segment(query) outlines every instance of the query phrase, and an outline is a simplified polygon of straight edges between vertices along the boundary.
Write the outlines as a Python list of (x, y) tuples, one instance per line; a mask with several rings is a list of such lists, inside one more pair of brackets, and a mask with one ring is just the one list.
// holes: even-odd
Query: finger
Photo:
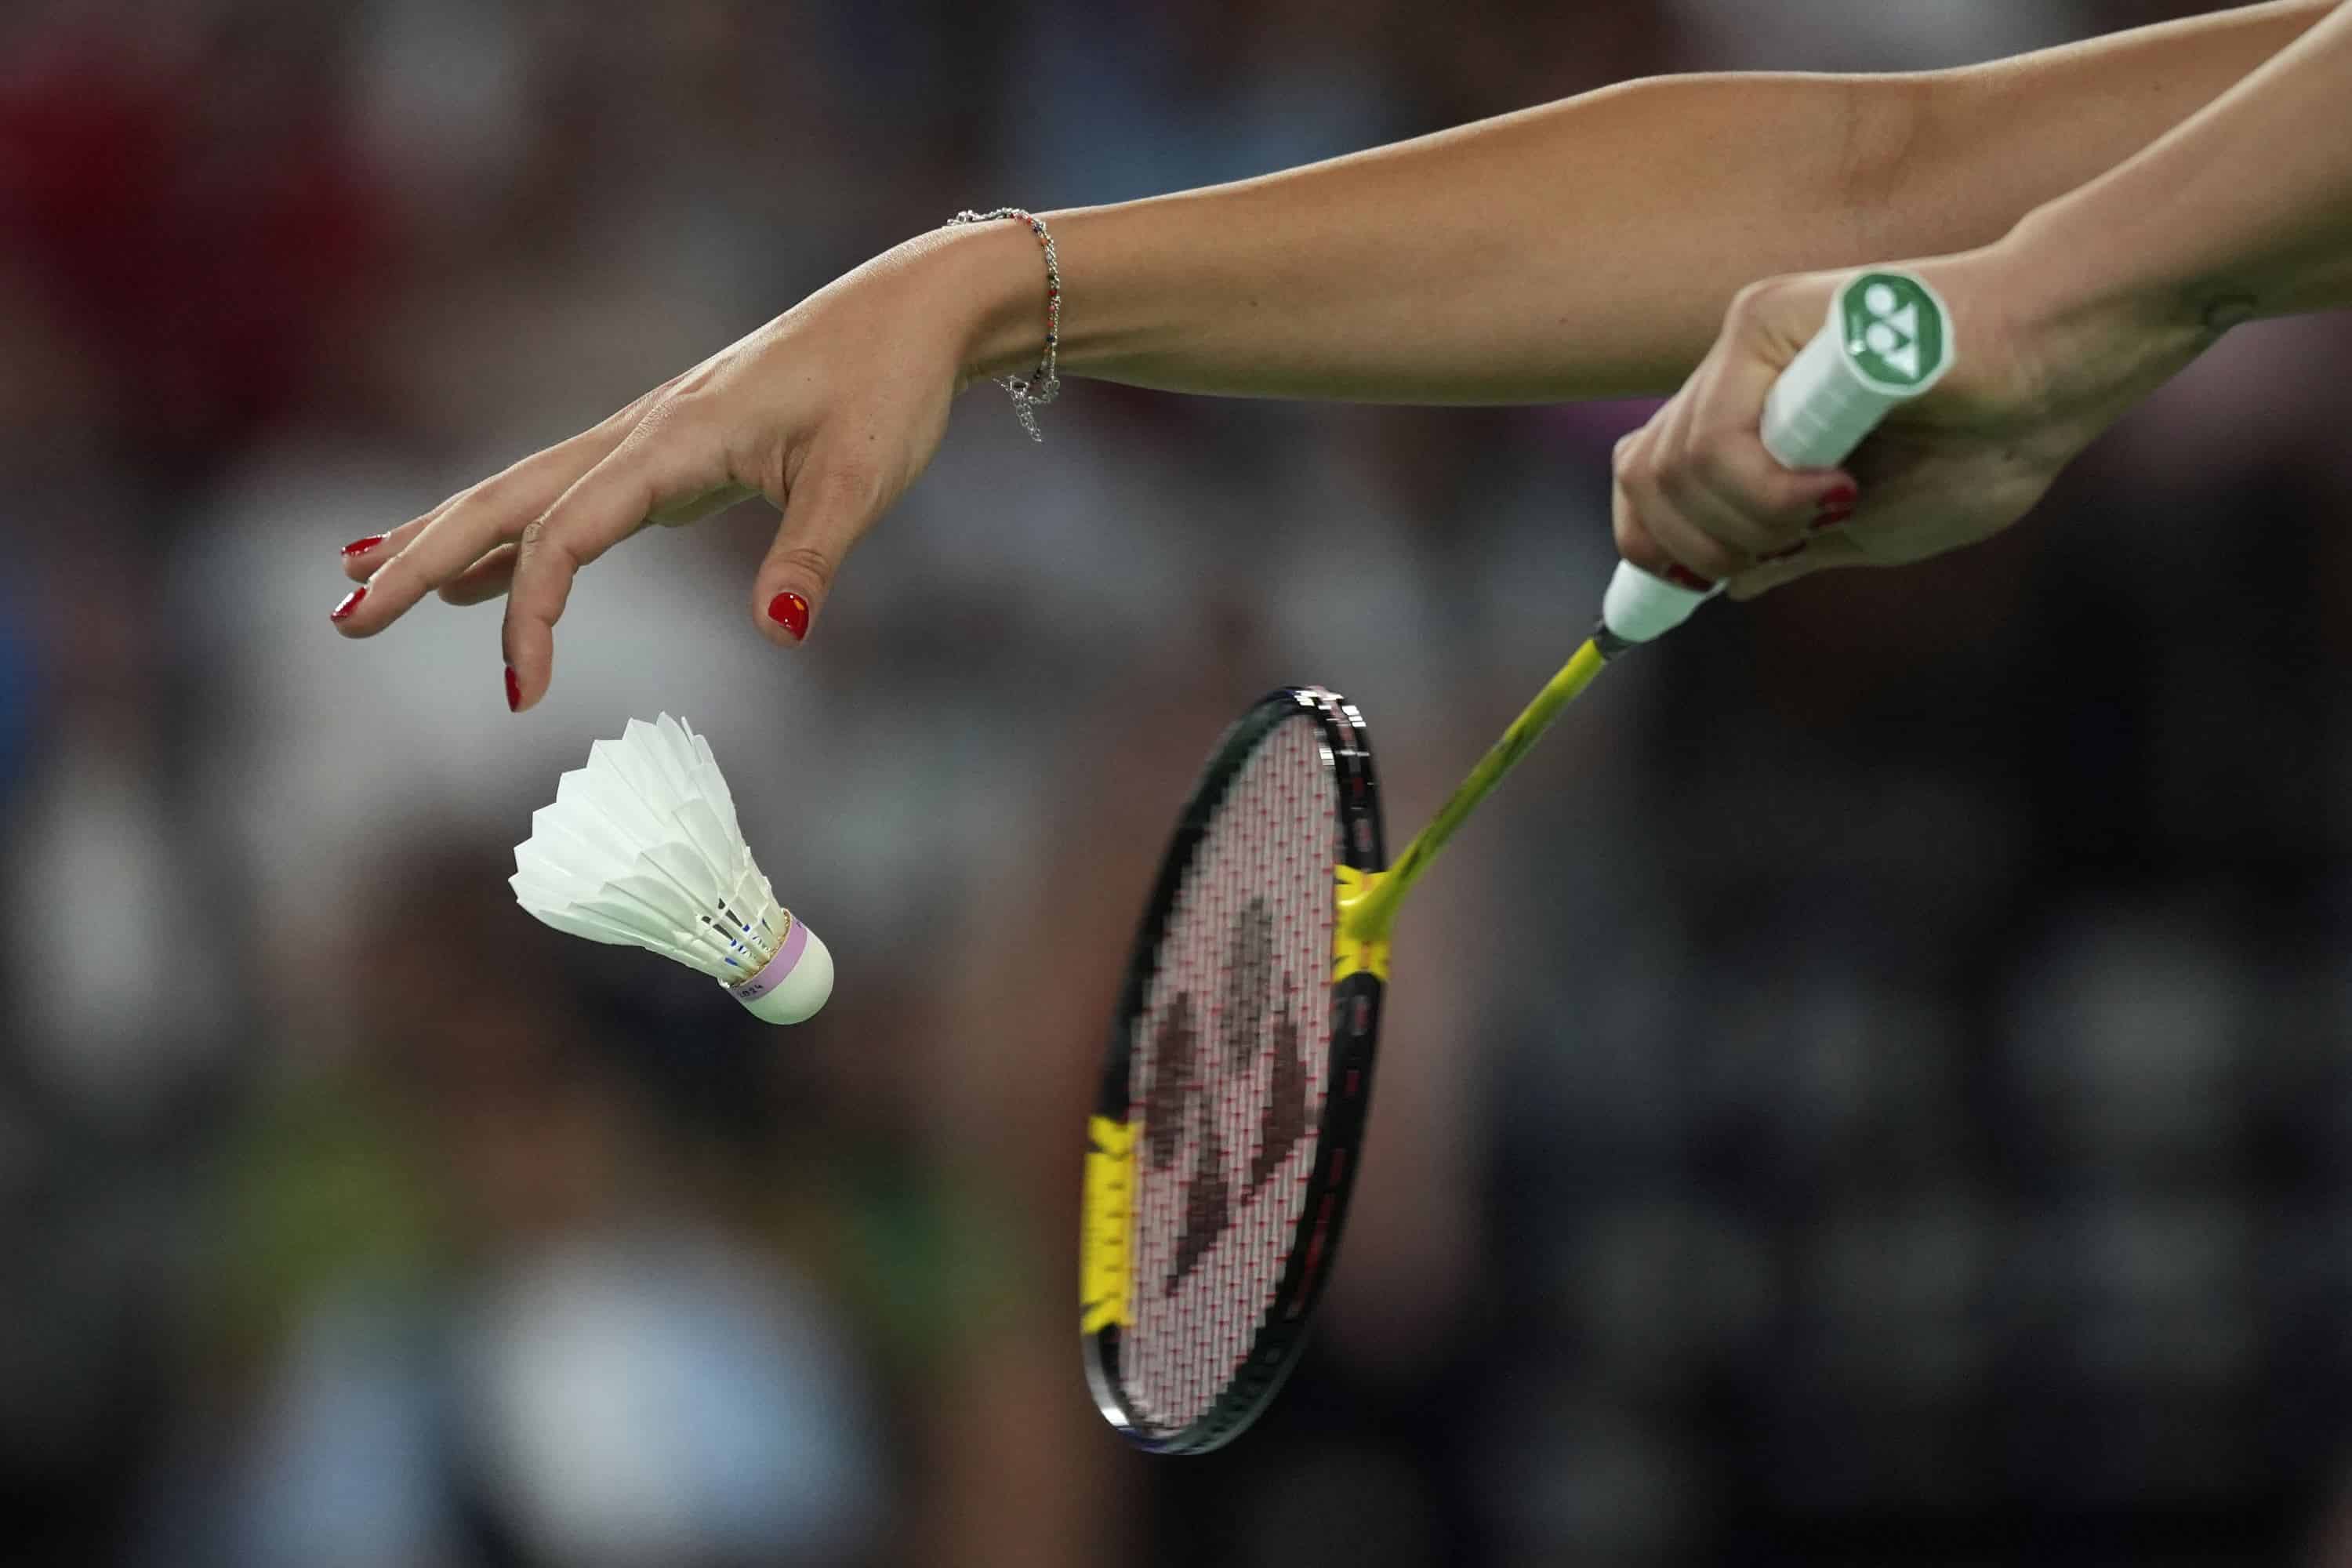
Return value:
[(1763, 404), (1771, 385), (1819, 329), (1841, 274), (1820, 273), (1765, 280), (1741, 289), (1727, 310), (1716, 368), (1701, 428), (1744, 427), (1751, 432), (1759, 426)]
[(462, 496), (463, 492), (446, 500), (429, 511), (383, 534), (363, 537), (343, 546), (340, 554), (345, 575), (364, 584), (383, 563), (403, 549), (431, 522)]
[(517, 712), (535, 704), (551, 678), (552, 629), (563, 612), (575, 574), (645, 525), (649, 516), (663, 506), (730, 483), (715, 425), (686, 399), (657, 405), (610, 454), (583, 475), (541, 516), (522, 530), (509, 586), (501, 644), (509, 671), (509, 703)]
[(890, 499), (880, 478), (864, 466), (824, 453), (813, 453), (792, 486), (777, 535), (755, 575), (752, 596), (755, 625), (774, 643), (795, 647), (806, 638), (848, 552)]
[(1829, 532), (1801, 542), (1777, 560), (1759, 562), (1755, 566), (1732, 577), (1726, 588), (1729, 597), (1744, 602), (1819, 571), (1875, 563), (1855, 541), (1843, 534)]
[[(1702, 553), (1721, 549), (1670, 517), (1670, 510), (1654, 502), (1646, 511), (1621, 481), (1612, 485), (1612, 534), (1621, 559), (1651, 574), (1698, 592), (1711, 587), (1715, 581), (1746, 563), (1722, 556), (1720, 564), (1701, 566), (1687, 563), (1683, 552), (1695, 547)], [(1668, 544), (1669, 538), (1681, 540), (1680, 547)]]
[(510, 544), (501, 545), (439, 587), (438, 595), (445, 603), (461, 606), (477, 605), (502, 595), (508, 591), (520, 547)]
[(1660, 408), (1646, 426), (1618, 442), (1613, 451), (1612, 507), (1613, 537), (1622, 558), (1643, 570), (1695, 589), (1705, 589), (1716, 579), (1747, 563), (1744, 557), (1734, 559), (1680, 518), (1675, 500), (1664, 491), (1662, 479), (1689, 403), (1687, 389)]
[(1716, 488), (1687, 460), (1662, 472), (1658, 488), (1674, 512), (1728, 552), (1738, 556), (1742, 564), (1787, 542), (1776, 537), (1768, 522), (1752, 512), (1742, 498)]
[(1700, 589), (1750, 564), (1748, 552), (1724, 544), (1690, 519), (1678, 498), (1665, 487), (1666, 458), (1681, 402), (1670, 402), (1632, 443), (1621, 444), (1612, 488), (1612, 531), (1621, 557), (1637, 567), (1685, 586)]
[(1686, 511), (1710, 524), (1708, 531), (1760, 557), (1802, 540), (1810, 531), (1844, 521), (1852, 512), (1858, 495), (1853, 479), (1842, 468), (1791, 470), (1781, 467), (1753, 431), (1727, 431), (1697, 442), (1685, 489), (1679, 496)]
[[(1671, 505), (1649, 509), (1640, 515), (1640, 524), (1675, 565), (1684, 568), (1698, 585), (1709, 585), (1748, 569), (1754, 558), (1749, 552), (1724, 541), (1683, 509)], [(1667, 573), (1668, 580), (1689, 582)]]
[(600, 424), (525, 458), (446, 500), (438, 507), (375, 541), (362, 540), (344, 548), (345, 572), (365, 585), (339, 607), (333, 617), (338, 629), (352, 637), (369, 637), (392, 623), (428, 592), (455, 578), (541, 513), (584, 472), (616, 447), (641, 418), (648, 399), (641, 399)]
[(1699, 481), (1695, 464), (1696, 415), (1711, 381), (1719, 350), (1710, 354), (1679, 394), (1663, 409), (1653, 431), (1647, 434), (1647, 485), (1637, 484), (1631, 491), (1649, 532), (1683, 565), (1709, 581), (1745, 568), (1751, 559), (1758, 531), (1738, 512)]

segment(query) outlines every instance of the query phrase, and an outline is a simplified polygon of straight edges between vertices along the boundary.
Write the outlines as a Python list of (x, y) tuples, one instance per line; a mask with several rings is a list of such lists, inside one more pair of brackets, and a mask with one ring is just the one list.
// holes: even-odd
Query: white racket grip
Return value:
[(1645, 643), (1683, 624), (1702, 604), (1721, 591), (1721, 583), (1705, 590), (1689, 589), (1666, 581), (1627, 562), (1619, 561), (1605, 592), (1601, 619), (1609, 631), (1624, 643)]
[(1775, 381), (1766, 398), (1759, 434), (1764, 447), (1784, 468), (1832, 468), (1843, 461), (1895, 407), (1931, 388), (1951, 366), (1949, 313), (1941, 298), (1923, 280), (1909, 273), (1874, 271), (1856, 275), (1832, 295), (1824, 324)]
[[(1858, 273), (1832, 297), (1824, 324), (1776, 380), (1766, 399), (1760, 429), (1763, 445), (1787, 468), (1832, 467), (1843, 461), (1893, 408), (1935, 385), (1953, 363), (1948, 309), (1930, 286), (1911, 273), (1881, 269)], [(1601, 620), (1608, 632), (1625, 644), (1646, 642), (1680, 625), (1724, 584), (1701, 591), (1671, 583), (1621, 561), (1605, 593)]]

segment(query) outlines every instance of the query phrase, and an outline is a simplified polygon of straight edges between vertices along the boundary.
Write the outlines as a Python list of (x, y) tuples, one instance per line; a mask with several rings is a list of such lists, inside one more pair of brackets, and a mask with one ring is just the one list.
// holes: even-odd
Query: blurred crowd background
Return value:
[[(1074, 1326), (1078, 1136), (1127, 938), (1174, 808), (1223, 722), (1271, 687), (1312, 679), (1360, 701), (1380, 745), (1391, 834), (1408, 833), (1582, 632), (1607, 571), (1606, 454), (1644, 406), (1435, 411), (1251, 405), (1073, 384), (1034, 448), (989, 388), (965, 398), (936, 468), (856, 556), (808, 650), (778, 654), (747, 623), (763, 514), (635, 540), (580, 581), (544, 706), (505, 711), (495, 611), (427, 606), (374, 642), (336, 639), (337, 548), (606, 413), (865, 258), (963, 206), (1077, 205), (1252, 174), (1660, 70), (1955, 65), (2193, 8), (2129, 2), (1292, 0), (561, 3), (18, 0), (0, 10), (0, 1487), (7, 1562), (214, 1568), (685, 1564), (2195, 1564), (2347, 1562), (2339, 1491), (2352, 1449), (2352, 537), (2341, 319), (2242, 330), (2083, 460), (2032, 522), (1967, 556), (1715, 613), (1610, 678), (1458, 842), (1409, 920), (1350, 1238), (1309, 1358), (1264, 1426), (1215, 1458), (1157, 1462), (1125, 1450), (1086, 1402)], [(667, 710), (709, 733), (763, 863), (837, 954), (838, 994), (815, 1024), (775, 1033), (659, 959), (555, 937), (510, 904), (509, 848), (592, 739)]]

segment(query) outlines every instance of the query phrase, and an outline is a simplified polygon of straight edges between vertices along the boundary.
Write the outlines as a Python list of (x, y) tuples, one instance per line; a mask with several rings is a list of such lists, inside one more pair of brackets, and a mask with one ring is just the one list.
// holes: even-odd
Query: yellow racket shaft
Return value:
[(1507, 729), (1427, 825), (1405, 847), (1386, 872), (1371, 879), (1357, 898), (1341, 897), (1343, 935), (1355, 944), (1385, 945), (1401, 903), (1425, 868), (1482, 801), (1523, 758), (1561, 711), (1583, 691), (1608, 661), (1596, 640), (1588, 639)]
[[(1892, 409), (1934, 386), (1955, 357), (1948, 309), (1924, 279), (1896, 269), (1873, 269), (1852, 274), (1832, 297), (1823, 326), (1776, 380), (1764, 407), (1759, 437), (1776, 460), (1790, 468), (1832, 467), (1842, 462)], [(1340, 918), (1335, 979), (1360, 968), (1386, 977), (1388, 940), (1402, 900), (1453, 834), (1616, 652), (1651, 640), (1681, 623), (1720, 587), (1688, 588), (1621, 563), (1604, 597), (1601, 631), (1584, 644), (1503, 734), (1423, 831), (1409, 844), (1386, 874), (1360, 875), (1344, 868), (1339, 876)]]

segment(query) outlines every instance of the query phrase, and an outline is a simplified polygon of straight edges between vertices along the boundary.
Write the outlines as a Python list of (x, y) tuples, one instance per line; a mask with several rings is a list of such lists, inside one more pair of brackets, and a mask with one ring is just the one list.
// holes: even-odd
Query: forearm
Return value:
[(2030, 215), (2009, 244), (2041, 309), (2084, 325), (2102, 320), (2129, 322), (2129, 331), (2105, 337), (2138, 336), (2160, 353), (2168, 342), (2200, 343), (2237, 321), (2352, 304), (2352, 6), (2346, 5), (2208, 107), (2124, 164)]
[[(1759, 276), (1979, 245), (2004, 234), (2027, 211), (2127, 158), (2219, 95), (2311, 24), (2324, 6), (2286, 3), (2167, 25), (1975, 69), (1915, 76), (1706, 76), (1652, 79), (1259, 180), (1051, 216), (1067, 289), (1061, 344), (1063, 373), (1195, 392), (1407, 401), (1506, 402), (1667, 390), (1706, 352), (1731, 293)], [(1038, 310), (1034, 244), (1008, 226), (961, 245), (985, 305), (972, 364), (995, 372), (1034, 363)]]
[(1869, 172), (1874, 149), (1897, 140), (1913, 87), (1896, 79), (1721, 75), (1647, 79), (1261, 180), (1054, 217), (1069, 287), (1063, 352), (1076, 373), (1147, 385), (1216, 393), (1437, 402), (1525, 401), (1632, 391), (1666, 384), (1705, 344), (1727, 295), (1755, 276), (1825, 251), (1859, 254), (1860, 224), (1841, 194)]

